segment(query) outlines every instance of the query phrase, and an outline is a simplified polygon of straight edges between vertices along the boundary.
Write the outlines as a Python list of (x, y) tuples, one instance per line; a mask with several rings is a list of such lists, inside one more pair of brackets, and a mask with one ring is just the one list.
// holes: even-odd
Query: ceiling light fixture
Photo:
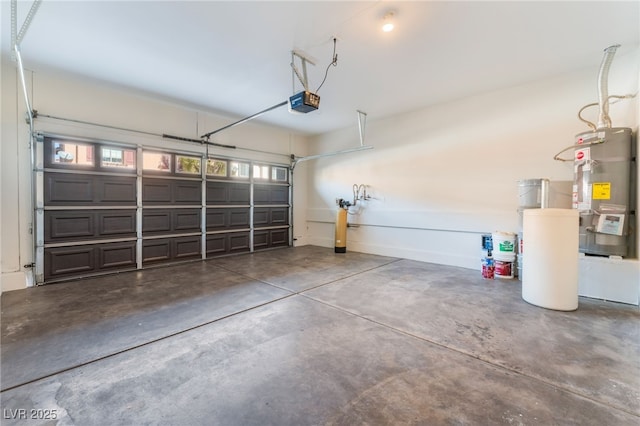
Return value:
[(390, 32), (394, 29), (394, 25), (393, 18), (395, 14), (393, 11), (387, 11), (383, 17), (383, 21), (382, 30), (385, 32)]

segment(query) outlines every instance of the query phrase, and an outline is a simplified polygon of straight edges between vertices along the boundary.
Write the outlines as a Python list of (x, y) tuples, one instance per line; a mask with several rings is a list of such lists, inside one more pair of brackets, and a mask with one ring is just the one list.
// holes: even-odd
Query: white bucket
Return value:
[(506, 261), (495, 260), (494, 263), (495, 264), (494, 269), (494, 274), (495, 278), (512, 279), (514, 278), (514, 263)]
[(512, 233), (495, 231), (492, 235), (493, 252), (492, 253), (495, 260), (498, 260), (512, 262), (516, 260), (516, 234)]

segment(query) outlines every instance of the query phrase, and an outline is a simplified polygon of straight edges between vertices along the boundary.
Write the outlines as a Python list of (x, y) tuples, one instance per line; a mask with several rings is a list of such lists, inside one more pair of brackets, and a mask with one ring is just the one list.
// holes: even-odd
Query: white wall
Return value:
[[(170, 141), (159, 137), (83, 124), (67, 122), (44, 117), (48, 115), (159, 134), (167, 134), (196, 139), (201, 135), (235, 121), (240, 117), (227, 117), (205, 112), (194, 107), (147, 96), (122, 88), (113, 87), (64, 73), (50, 70), (26, 73), (33, 107), (41, 116), (35, 120), (35, 130), (45, 132), (111, 141), (137, 144), (150, 147), (161, 147), (203, 153), (203, 148), (197, 144)], [(2, 127), (0, 144), (2, 205), (0, 211), (1, 264), (0, 287), (3, 291), (26, 287), (29, 277), (29, 269), (23, 267), (33, 261), (30, 227), (32, 206), (30, 193), (31, 179), (29, 140), (29, 128), (25, 121), (25, 108), (14, 61), (2, 57)], [(209, 153), (223, 156), (289, 165), (289, 154), (303, 155), (307, 153), (307, 142), (305, 137), (253, 121), (213, 136), (212, 142), (233, 145), (250, 150), (209, 147)], [(295, 202), (305, 206), (306, 172), (304, 167), (298, 167), (295, 174), (293, 195)], [(306, 227), (305, 208), (294, 210), (294, 233), (297, 238), (296, 244), (304, 244)]]
[[(480, 234), (499, 230), (515, 232), (518, 227), (517, 180), (532, 178), (570, 181), (573, 177), (573, 164), (554, 161), (553, 156), (564, 148), (574, 143), (574, 135), (590, 129), (575, 117), (581, 107), (597, 100), (598, 67), (576, 72), (405, 113), (394, 117), (376, 120), (374, 111), (370, 111), (366, 132), (366, 144), (375, 146), (372, 150), (309, 161), (309, 242), (332, 248), (334, 235), (335, 197), (352, 199), (352, 184), (365, 184), (375, 199), (361, 203), (359, 214), (350, 215), (350, 223), (367, 225), (348, 228), (347, 249), (479, 269), (481, 250)], [(609, 94), (637, 93), (639, 51), (636, 47), (632, 52), (615, 57), (609, 76)], [(312, 140), (311, 153), (328, 152), (359, 145), (355, 120), (353, 128), (322, 135)], [(626, 100), (611, 105), (610, 112), (614, 127), (629, 127), (638, 132), (638, 101)], [(597, 107), (584, 112), (586, 118), (596, 122)]]

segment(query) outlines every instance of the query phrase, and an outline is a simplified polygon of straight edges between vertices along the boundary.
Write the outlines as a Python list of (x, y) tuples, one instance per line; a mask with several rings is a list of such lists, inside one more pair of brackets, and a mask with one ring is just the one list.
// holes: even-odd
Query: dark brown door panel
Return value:
[(143, 241), (142, 255), (144, 263), (148, 263), (162, 261), (167, 261), (171, 259), (171, 241), (168, 239), (158, 239), (156, 240), (147, 240)]
[(53, 173), (45, 173), (44, 178), (44, 196), (46, 205), (76, 205), (80, 203), (84, 203), (91, 204), (94, 200), (94, 180), (95, 176), (89, 176), (71, 174)]
[(108, 211), (98, 211), (97, 214), (98, 233), (100, 236), (117, 237), (136, 236), (136, 210), (110, 210)]
[(228, 183), (222, 182), (206, 182), (206, 200), (207, 204), (224, 204), (228, 202)]
[(288, 245), (288, 239), (289, 241), (288, 235), (289, 229), (275, 229), (270, 231), (270, 245), (271, 247)]
[(269, 233), (267, 230), (261, 231), (256, 231), (258, 230), (254, 231), (254, 249), (258, 249), (265, 248), (269, 247)]
[(134, 241), (129, 242), (106, 244), (101, 244), (96, 246), (97, 265), (98, 269), (103, 270), (128, 267), (135, 268), (136, 266), (136, 242)]
[(229, 185), (228, 196), (228, 202), (231, 204), (250, 204), (250, 189), (249, 185), (243, 184), (233, 183)]
[(172, 181), (173, 189), (173, 202), (179, 204), (201, 204), (202, 187), (200, 181)]
[(95, 259), (94, 246), (90, 246), (49, 248), (45, 249), (45, 278), (52, 278), (74, 274), (89, 273), (95, 271)]
[(247, 207), (243, 209), (230, 209), (228, 213), (228, 224), (230, 228), (249, 228), (249, 215), (250, 211)]
[(254, 216), (253, 220), (254, 226), (268, 226), (269, 224), (269, 208), (260, 208), (256, 207), (255, 209), (254, 207)]
[(285, 225), (289, 224), (289, 215), (288, 208), (272, 208), (270, 213), (270, 225)]
[(250, 250), (250, 239), (248, 231), (247, 233), (237, 233), (229, 234), (228, 239), (229, 237), (229, 252), (244, 252)]
[(195, 237), (182, 237), (173, 239), (174, 253), (174, 258), (179, 259), (189, 258), (194, 257), (199, 257), (201, 254), (201, 236)]
[(143, 178), (142, 189), (142, 199), (143, 203), (167, 204), (171, 204), (172, 197), (171, 194), (171, 183), (169, 180), (161, 179), (155, 179)]
[(135, 205), (136, 201), (136, 177), (120, 177), (102, 176), (96, 180), (97, 188), (97, 202), (106, 203), (130, 204)]
[(175, 210), (172, 212), (173, 220), (173, 230), (176, 231), (186, 232), (189, 231), (194, 232), (200, 231), (201, 227), (201, 209), (190, 209), (186, 210), (182, 210)]
[(226, 222), (227, 214), (226, 209), (207, 209), (206, 220), (206, 225), (208, 230), (219, 229), (223, 229), (227, 227), (227, 220)]
[(96, 236), (95, 217), (95, 211), (45, 211), (44, 215), (45, 219), (45, 242), (51, 242), (78, 239), (89, 239)]
[(227, 236), (224, 234), (217, 234), (213, 235), (208, 235), (206, 238), (206, 251), (207, 257), (224, 254), (228, 252), (227, 245)]
[(151, 209), (149, 210), (143, 210), (142, 219), (142, 228), (143, 234), (154, 233), (171, 232), (171, 211), (166, 209), (159, 210), (155, 209)]

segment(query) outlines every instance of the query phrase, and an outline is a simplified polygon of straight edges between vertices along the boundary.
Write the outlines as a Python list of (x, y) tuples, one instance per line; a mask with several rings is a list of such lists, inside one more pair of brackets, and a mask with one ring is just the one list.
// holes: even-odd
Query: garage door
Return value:
[(42, 208), (38, 209), (37, 232), (43, 238), (37, 242), (36, 270), (43, 272), (35, 278), (40, 284), (112, 272), (140, 269), (147, 266), (208, 258), (274, 247), (290, 246), (290, 193), (289, 170), (286, 165), (277, 165), (225, 158), (203, 158), (200, 154), (147, 150), (139, 147), (61, 137), (47, 136), (42, 139), (44, 171), (36, 174)]

